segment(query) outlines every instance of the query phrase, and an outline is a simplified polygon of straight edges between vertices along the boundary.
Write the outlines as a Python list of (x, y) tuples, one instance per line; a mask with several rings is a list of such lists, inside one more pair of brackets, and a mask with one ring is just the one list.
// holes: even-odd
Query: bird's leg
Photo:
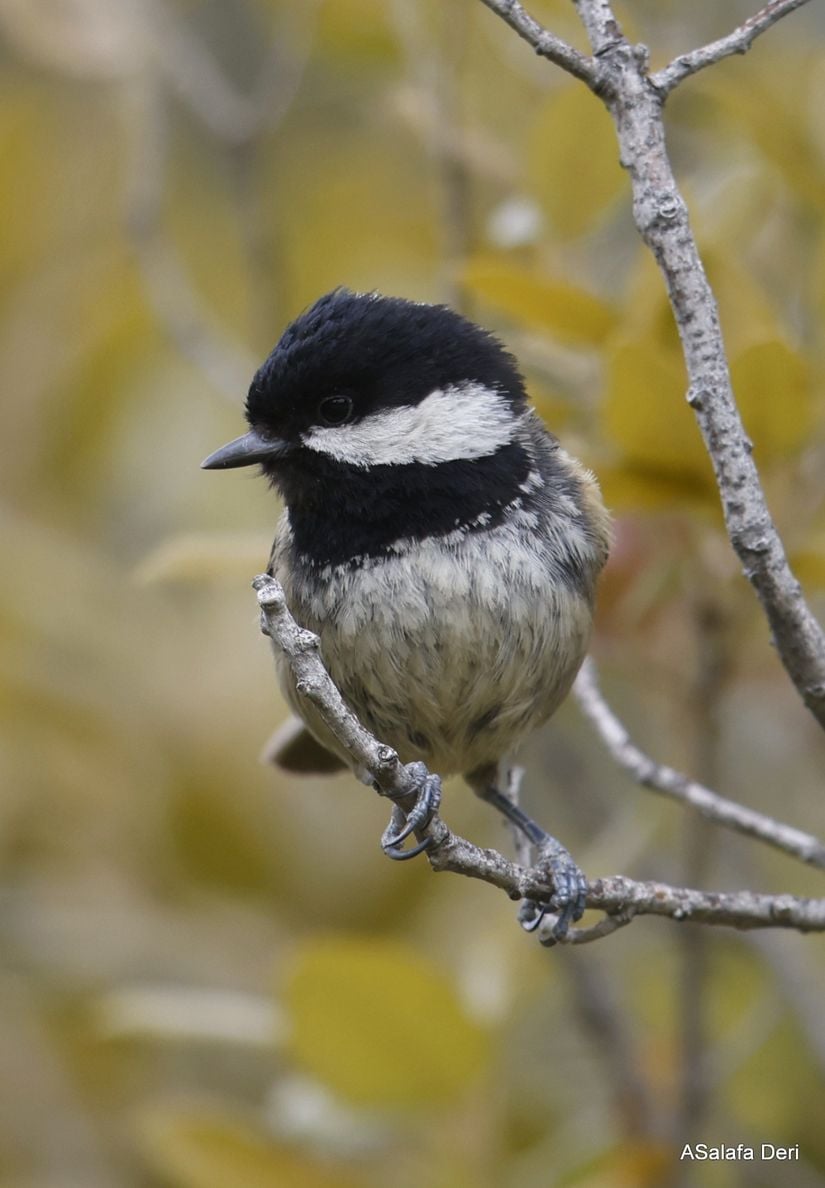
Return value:
[(412, 808), (405, 815), (397, 803), (393, 807), (390, 822), (382, 837), (382, 848), (387, 856), (395, 860), (409, 860), (430, 847), (433, 838), (428, 837), (409, 849), (401, 849), (401, 843), (415, 831), (426, 828), (439, 808), (441, 800), (441, 781), (438, 775), (431, 774), (423, 763), (415, 762), (407, 765), (406, 770), (416, 784), (417, 796)]
[(528, 839), (538, 853), (540, 865), (546, 867), (554, 888), (553, 894), (548, 904), (525, 901), (519, 915), (523, 927), (528, 931), (536, 930), (549, 909), (559, 916), (553, 929), (553, 939), (564, 939), (570, 925), (582, 916), (586, 906), (587, 880), (567, 849), (533, 820), (518, 804), (499, 788), (497, 768), (486, 768), (467, 777), (468, 782), (477, 795), (495, 808)]

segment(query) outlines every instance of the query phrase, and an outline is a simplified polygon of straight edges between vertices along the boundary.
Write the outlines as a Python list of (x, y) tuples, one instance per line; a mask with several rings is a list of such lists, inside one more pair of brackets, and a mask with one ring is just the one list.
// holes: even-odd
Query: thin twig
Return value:
[[(280, 43), (270, 53), (248, 96), (242, 95), (232, 85), (206, 47), (185, 24), (159, 8), (156, 16), (161, 24), (153, 41), (156, 69), (139, 78), (129, 78), (121, 90), (126, 121), (127, 166), (124, 221), (148, 301), (163, 331), (178, 351), (204, 374), (210, 384), (238, 404), (257, 366), (257, 360), (225, 325), (202, 297), (181, 254), (163, 222), (163, 201), (166, 172), (169, 90), (180, 98), (233, 157), (231, 174), (242, 189), (245, 178), (239, 154), (245, 153), (247, 164), (259, 139), (283, 121), (296, 97), (311, 55), (319, 0), (303, 5), (300, 27), (289, 40), (290, 52), (285, 55)], [(242, 223), (247, 237), (254, 233), (248, 200)], [(249, 259), (254, 265), (262, 254), (256, 243)]]
[(634, 1034), (622, 1005), (617, 999), (616, 980), (602, 967), (574, 952), (565, 954), (563, 969), (571, 983), (570, 1006), (591, 1042), (594, 1054), (602, 1063), (613, 1100), (614, 1110), (627, 1140), (653, 1139), (662, 1135), (662, 1121), (659, 1114), (660, 1097), (654, 1093)]
[(650, 77), (650, 82), (663, 97), (668, 95), (686, 78), (734, 54), (744, 54), (749, 50), (754, 40), (785, 16), (806, 4), (809, 0), (772, 0), (728, 35), (675, 58), (665, 67)]
[(745, 890), (725, 893), (679, 888), (656, 882), (635, 882), (619, 875), (591, 882), (587, 906), (612, 912), (618, 909), (630, 914), (651, 914), (669, 917), (675, 920), (726, 925), (742, 929), (768, 927), (792, 927), (804, 932), (825, 930), (825, 899), (814, 899), (785, 895), (766, 895)]
[[(677, 1026), (680, 1055), (677, 1064), (675, 1105), (671, 1122), (671, 1138), (674, 1147), (699, 1140), (706, 1129), (707, 1116), (712, 1107), (710, 1068), (711, 1055), (709, 1009), (713, 936), (707, 929), (684, 929), (677, 934), (677, 958), (680, 966), (676, 989), (678, 999)], [(703, 592), (691, 599), (691, 615), (695, 669), (684, 706), (691, 738), (692, 766), (707, 784), (716, 785), (719, 777), (720, 730), (720, 706), (731, 664), (729, 619), (717, 595)], [(688, 885), (705, 886), (714, 882), (716, 852), (721, 840), (710, 821), (698, 815), (691, 815), (682, 829), (683, 859), (680, 876)], [(689, 1188), (692, 1173), (684, 1163), (674, 1170), (674, 1188)]]
[(584, 55), (545, 28), (531, 16), (517, 0), (481, 0), (486, 6), (501, 17), (508, 25), (540, 55), (585, 82), (592, 88), (597, 85), (598, 75), (597, 67), (593, 59)]
[(177, 351), (201, 372), (209, 384), (237, 405), (257, 365), (255, 358), (222, 324), (201, 296), (176, 245), (163, 228), (162, 205), (165, 178), (167, 117), (163, 96), (153, 80), (134, 79), (123, 86), (123, 107), (126, 124), (127, 168), (124, 221), (148, 303), (164, 333)]
[[(155, 57), (160, 73), (173, 91), (217, 139), (231, 146), (247, 144), (282, 120), (291, 106), (302, 81), (311, 54), (317, 15), (321, 0), (305, 0), (300, 8), (301, 22), (293, 22), (292, 36), (276, 38), (248, 94), (241, 93), (234, 86), (208, 49), (187, 24), (176, 17), (167, 9), (156, 13), (160, 24), (153, 41)], [(289, 52), (284, 54), (283, 43), (289, 40)]]
[(588, 657), (579, 673), (573, 691), (580, 708), (595, 728), (614, 760), (641, 785), (684, 803), (715, 823), (756, 838), (814, 866), (825, 868), (825, 843), (812, 835), (727, 799), (684, 774), (664, 764), (657, 763), (633, 743), (626, 728), (608, 704), (599, 687), (596, 666), (592, 659)]
[[(300, 627), (288, 609), (282, 586), (269, 575), (260, 575), (253, 580), (262, 614), (262, 630), (279, 646), (290, 668), (298, 695), (309, 700), (350, 760), (353, 769), (366, 773), (380, 792), (408, 812), (416, 798), (418, 785), (391, 747), (380, 742), (361, 724), (343, 700), (320, 658), (318, 636)], [(786, 927), (806, 931), (825, 931), (825, 900), (804, 899), (788, 895), (770, 896), (744, 891), (728, 893), (705, 892), (655, 883), (640, 883), (620, 876), (600, 879), (590, 884), (586, 906), (606, 912), (612, 919), (591, 929), (571, 929), (568, 941), (579, 944), (613, 932), (638, 914), (654, 914), (685, 920), (743, 928), (760, 927)], [(510, 898), (548, 902), (554, 893), (544, 866), (526, 867), (510, 861), (494, 849), (483, 849), (452, 832), (438, 815), (416, 836), (432, 838), (427, 856), (434, 871), (449, 871), (486, 882), (506, 892)], [(550, 943), (554, 921), (549, 914), (538, 930), (541, 939)]]
[(440, 287), (445, 301), (461, 312), (466, 312), (464, 286), (461, 279), (462, 266), (469, 252), (471, 224), (471, 172), (466, 154), (455, 150), (465, 142), (460, 80), (467, 43), (456, 23), (457, 12), (448, 4), (441, 9), (436, 37), (417, 7), (404, 0), (392, 0), (390, 12), (418, 104), (430, 106), (432, 118), (426, 121), (425, 134), (426, 149), (433, 163), (439, 198), (439, 229), (441, 237), (440, 268)]
[(775, 938), (769, 940), (767, 934), (754, 934), (748, 940), (761, 955), (772, 973), (779, 991), (793, 1012), (804, 1035), (807, 1050), (816, 1061), (821, 1071), (825, 1073), (825, 1032), (822, 1025), (822, 1004), (821, 1000), (822, 966), (816, 963), (816, 956), (797, 946), (784, 946), (777, 944)]

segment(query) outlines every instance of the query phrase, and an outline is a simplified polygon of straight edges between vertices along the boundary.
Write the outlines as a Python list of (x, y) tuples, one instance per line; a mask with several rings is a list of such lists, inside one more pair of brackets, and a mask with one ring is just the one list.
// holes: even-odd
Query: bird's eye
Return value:
[(328, 426), (339, 426), (350, 420), (353, 410), (353, 400), (347, 395), (332, 395), (324, 398), (319, 402), (318, 412), (322, 422)]

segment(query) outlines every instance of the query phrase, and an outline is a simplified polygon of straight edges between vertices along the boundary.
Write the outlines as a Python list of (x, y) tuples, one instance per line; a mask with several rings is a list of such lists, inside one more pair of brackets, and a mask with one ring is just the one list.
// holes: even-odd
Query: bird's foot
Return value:
[(525, 899), (518, 915), (525, 931), (535, 931), (550, 912), (557, 917), (550, 936), (541, 942), (549, 947), (565, 937), (571, 923), (575, 923), (583, 914), (586, 906), (587, 880), (567, 849), (526, 814), (522, 808), (503, 792), (482, 771), (480, 779), (469, 778), (471, 785), (479, 796), (498, 810), (527, 840), (536, 850), (538, 870), (545, 872), (554, 889), (547, 904)]
[(401, 848), (404, 841), (416, 831), (427, 827), (438, 810), (441, 800), (441, 781), (438, 775), (431, 774), (423, 763), (415, 762), (407, 765), (406, 770), (417, 786), (417, 799), (406, 816), (398, 805), (394, 805), (390, 822), (382, 837), (382, 849), (389, 858), (400, 861), (412, 858), (430, 847), (433, 838), (427, 837), (408, 849)]
[(557, 916), (556, 921), (548, 938), (541, 942), (549, 947), (565, 939), (570, 925), (579, 920), (585, 911), (588, 886), (587, 880), (567, 849), (551, 835), (547, 835), (537, 845), (539, 856), (537, 866), (546, 871), (555, 890), (547, 904), (528, 899), (524, 901), (519, 912), (519, 919), (525, 931), (534, 932), (550, 912)]

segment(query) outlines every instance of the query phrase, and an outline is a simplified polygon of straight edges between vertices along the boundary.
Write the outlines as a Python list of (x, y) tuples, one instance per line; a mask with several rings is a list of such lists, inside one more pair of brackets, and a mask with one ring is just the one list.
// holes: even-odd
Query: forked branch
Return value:
[(667, 95), (686, 78), (734, 54), (743, 54), (747, 52), (755, 39), (774, 25), (783, 17), (806, 4), (809, 0), (773, 0), (745, 21), (731, 33), (704, 46), (678, 56), (669, 65), (652, 75), (650, 81), (663, 97)]
[[(667, 151), (663, 121), (663, 97), (683, 76), (748, 46), (753, 39), (805, 0), (774, 0), (726, 39), (682, 57), (652, 79), (647, 70), (647, 49), (627, 42), (608, 0), (575, 0), (594, 53), (584, 69), (572, 70), (562, 54), (551, 59), (584, 80), (603, 99), (615, 123), (621, 164), (627, 169), (632, 183), (634, 220), (640, 235), (653, 254), (662, 273), (681, 340), (688, 379), (687, 401), (693, 409), (714, 469), (729, 539), (762, 605), (779, 657), (802, 699), (821, 726), (825, 729), (825, 633), (811, 612), (791, 567), (769, 509), (732, 389), (716, 300), (705, 273), (684, 202), (675, 181)], [(482, 0), (501, 15), (537, 50), (548, 33), (517, 4), (496, 4)]]

